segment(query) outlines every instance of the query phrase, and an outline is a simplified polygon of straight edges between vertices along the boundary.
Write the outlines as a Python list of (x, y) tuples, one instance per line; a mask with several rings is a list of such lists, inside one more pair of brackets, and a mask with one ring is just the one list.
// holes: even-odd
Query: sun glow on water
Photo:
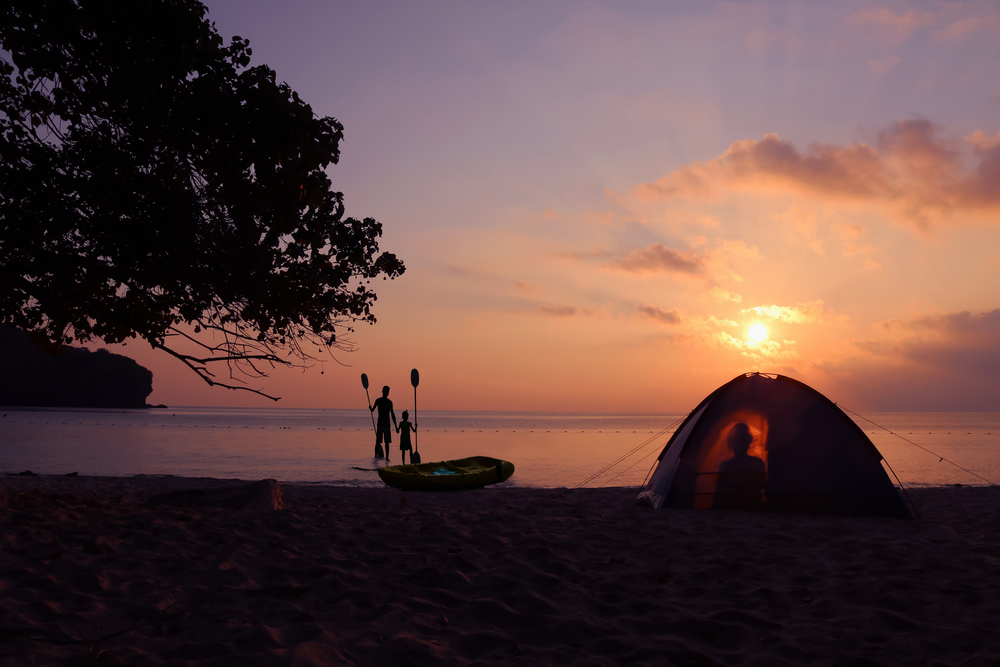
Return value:
[(757, 343), (761, 342), (767, 338), (767, 330), (761, 323), (755, 323), (749, 328), (748, 333), (750, 339)]

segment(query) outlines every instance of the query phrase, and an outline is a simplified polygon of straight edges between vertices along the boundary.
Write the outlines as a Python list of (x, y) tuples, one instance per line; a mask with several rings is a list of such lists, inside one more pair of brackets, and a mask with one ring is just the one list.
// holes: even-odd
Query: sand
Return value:
[(911, 490), (922, 519), (816, 517), (718, 511), (654, 511), (633, 505), (634, 489), (553, 490), (501, 488), (446, 494), (280, 484), (282, 511), (145, 504), (154, 495), (193, 489), (235, 488), (244, 483), (202, 479), (136, 477), (128, 478), (0, 477), (0, 664), (5, 665), (921, 665), (1000, 665), (1000, 488), (965, 488)]

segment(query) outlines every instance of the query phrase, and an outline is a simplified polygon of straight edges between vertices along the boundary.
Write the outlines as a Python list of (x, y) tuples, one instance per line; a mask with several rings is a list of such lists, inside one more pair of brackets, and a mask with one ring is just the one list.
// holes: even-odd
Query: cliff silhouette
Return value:
[(109, 408), (138, 409), (149, 407), (145, 400), (152, 391), (152, 372), (132, 359), (103, 349), (93, 351), (71, 346), (64, 346), (55, 354), (40, 349), (30, 341), (27, 332), (13, 327), (0, 326), (0, 406)]

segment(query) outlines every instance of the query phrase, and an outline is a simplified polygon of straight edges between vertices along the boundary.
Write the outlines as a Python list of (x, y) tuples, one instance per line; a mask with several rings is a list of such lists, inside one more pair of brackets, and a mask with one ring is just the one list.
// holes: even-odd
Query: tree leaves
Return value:
[[(16, 0), (0, 11), (0, 68), (0, 321), (27, 329), (57, 345), (74, 335), (83, 342), (95, 336), (114, 344), (136, 335), (178, 357), (211, 383), (246, 389), (218, 381), (205, 365), (216, 359), (252, 375), (264, 375), (262, 364), (290, 363), (283, 350), (304, 362), (303, 340), (345, 351), (352, 345), (336, 333), (357, 321), (376, 322), (371, 307), (376, 297), (362, 281), (379, 276), (394, 278), (406, 269), (394, 254), (378, 252), (382, 225), (371, 218), (345, 218), (343, 194), (335, 191), (325, 169), (338, 161), (343, 128), (335, 118), (321, 118), (265, 65), (250, 67), (250, 42), (237, 36), (226, 46), (198, 1)], [(174, 348), (179, 339), (206, 352), (197, 356)]]

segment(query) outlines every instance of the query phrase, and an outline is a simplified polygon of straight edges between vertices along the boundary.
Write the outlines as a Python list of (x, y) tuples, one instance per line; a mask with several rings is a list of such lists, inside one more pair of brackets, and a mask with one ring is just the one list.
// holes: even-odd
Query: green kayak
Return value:
[(473, 489), (504, 481), (510, 478), (514, 471), (514, 465), (510, 462), (483, 456), (476, 456), (467, 458), (429, 463), (397, 465), (379, 468), (378, 473), (381, 479), (389, 486), (406, 490), (440, 491)]

